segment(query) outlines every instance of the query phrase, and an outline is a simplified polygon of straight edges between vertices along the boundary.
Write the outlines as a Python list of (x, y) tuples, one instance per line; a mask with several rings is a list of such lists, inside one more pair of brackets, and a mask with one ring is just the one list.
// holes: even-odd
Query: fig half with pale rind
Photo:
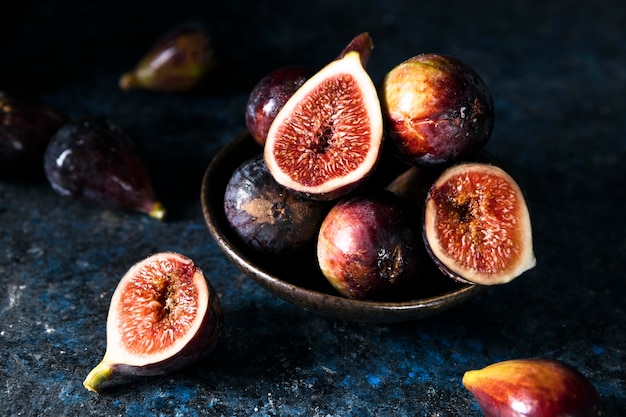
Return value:
[(555, 359), (531, 358), (527, 359), (513, 359), (495, 363), (484, 368), (465, 372), (462, 381), (464, 385), (474, 396), (481, 407), (486, 417), (521, 417), (525, 416), (540, 417), (598, 417), (602, 415), (600, 398), (599, 394), (588, 378), (571, 366)]
[(201, 269), (188, 257), (174, 252), (161, 252), (148, 257), (132, 266), (120, 281), (112, 297), (107, 320), (107, 346), (103, 359), (88, 375), (83, 384), (90, 391), (98, 392), (102, 384), (116, 376), (131, 375), (146, 376), (163, 374), (181, 369), (205, 358), (215, 346), (221, 334), (223, 319), (219, 298)]
[(536, 265), (533, 249), (531, 219), (525, 198), (517, 182), (502, 168), (486, 163), (474, 162), (458, 164), (445, 170), (434, 183), (428, 193), (424, 211), (423, 234), (427, 250), (440, 269), (449, 276), (460, 281), (485, 285), (503, 284), (509, 282)]
[[(279, 184), (314, 199), (328, 200), (340, 197), (358, 186), (371, 174), (379, 159), (383, 136), (382, 115), (377, 91), (363, 64), (362, 56), (370, 56), (371, 42), (350, 42), (355, 49), (343, 50), (339, 57), (323, 68), (304, 83), (289, 99), (275, 118), (269, 130), (264, 148), (264, 156), (269, 170)], [(357, 48), (364, 48), (363, 53)]]

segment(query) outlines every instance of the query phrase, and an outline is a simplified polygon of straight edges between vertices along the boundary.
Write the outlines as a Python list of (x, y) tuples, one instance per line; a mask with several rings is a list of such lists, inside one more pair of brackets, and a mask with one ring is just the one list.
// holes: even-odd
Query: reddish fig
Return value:
[(335, 289), (345, 297), (354, 299), (381, 298), (392, 294), (416, 277), (420, 267), (421, 252), (422, 248), (419, 236), (412, 227), (400, 199), (390, 192), (384, 190), (366, 195), (352, 196), (342, 199), (329, 211), (320, 228), (317, 247), (318, 263), (323, 274)]
[(411, 58), (399, 64), (384, 77), (380, 92), (386, 131), (392, 148), (397, 156), (411, 163), (426, 165), (448, 164), (477, 153), (490, 138), (494, 122), (494, 109), (491, 95), (486, 85), (476, 72), (466, 64), (454, 57), (436, 54), (423, 54)]
[(487, 417), (597, 417), (601, 416), (600, 399), (599, 393), (588, 379), (574, 368), (557, 360), (545, 359), (514, 359), (493, 364), (479, 370), (467, 371), (463, 377), (463, 384), (475, 397)]
[(382, 116), (377, 91), (363, 66), (362, 57), (370, 53), (371, 43), (356, 42), (353, 46), (363, 48), (366, 44), (366, 52), (355, 50), (343, 51), (340, 57), (323, 68), (304, 83), (285, 104), (270, 127), (264, 149), (265, 158), (268, 168), (278, 183), (288, 188), (312, 198), (326, 200), (337, 198), (354, 189), (371, 174), (379, 159), (383, 135)]
[(151, 256), (132, 266), (120, 281), (112, 297), (107, 320), (107, 347), (102, 361), (88, 374), (83, 385), (91, 391), (98, 392), (103, 383), (117, 376), (132, 375), (143, 376), (164, 374), (191, 365), (206, 357), (215, 346), (220, 336), (223, 322), (219, 298), (201, 270), (189, 258), (177, 253), (163, 252)]
[(308, 199), (296, 194), (277, 183), (269, 172), (261, 154), (245, 162), (234, 171), (226, 187), (224, 199), (224, 208), (226, 217), (231, 227), (242, 241), (255, 252), (267, 255), (291, 255), (311, 246), (315, 239), (324, 214), (324, 207), (322, 202)]
[(155, 198), (149, 174), (139, 156), (132, 140), (120, 127), (104, 117), (98, 116), (89, 116), (66, 124), (52, 137), (44, 155), (44, 167), (46, 175), (53, 189), (61, 195), (115, 209), (136, 210), (147, 214), (156, 219), (162, 219), (166, 213), (163, 207)]
[(194, 89), (203, 81), (207, 74), (219, 66), (219, 60), (215, 47), (204, 26), (197, 22), (187, 22), (172, 29), (161, 37), (157, 41), (138, 63), (134, 70), (122, 75), (119, 81), (120, 89), (127, 90), (139, 88), (169, 92), (182, 92)]
[(491, 285), (507, 283), (535, 266), (532, 238), (531, 220), (525, 198), (519, 186), (511, 176), (499, 167), (484, 163), (461, 163), (445, 170), (435, 182), (428, 193), (424, 212), (423, 233), (428, 251), (443, 272), (460, 281), (485, 285)]
[(287, 101), (300, 86), (309, 78), (310, 74), (308, 70), (302, 67), (295, 66), (276, 69), (261, 79), (255, 86), (250, 95), (246, 106), (245, 117), (246, 125), (250, 133), (257, 143), (264, 145), (269, 129), (276, 116)]
[(24, 93), (0, 91), (0, 176), (5, 176), (13, 178), (19, 178), (38, 175), (42, 175), (43, 156), (48, 143), (57, 130), (67, 121), (66, 116), (37, 97)]

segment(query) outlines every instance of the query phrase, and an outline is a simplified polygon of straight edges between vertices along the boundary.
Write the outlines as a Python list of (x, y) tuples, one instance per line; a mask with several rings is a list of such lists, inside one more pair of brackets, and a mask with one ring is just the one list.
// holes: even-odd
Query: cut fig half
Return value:
[(531, 221), (526, 201), (521, 189), (514, 179), (500, 167), (485, 163), (462, 163), (446, 169), (438, 178), (430, 189), (426, 201), (424, 212), (423, 233), (427, 250), (442, 272), (459, 281), (485, 285), (503, 284), (509, 282), (536, 265), (533, 249)]
[(115, 376), (132, 375), (159, 375), (183, 368), (204, 358), (214, 347), (221, 333), (222, 315), (219, 299), (201, 270), (188, 258), (178, 253), (162, 252), (151, 256), (132, 266), (120, 281), (112, 297), (107, 320), (107, 347), (103, 359), (89, 374), (83, 384), (90, 391), (98, 392), (102, 384)]
[(348, 50), (315, 74), (300, 87), (285, 104), (270, 127), (264, 149), (264, 156), (268, 168), (277, 182), (285, 187), (315, 199), (330, 200), (347, 193), (363, 182), (371, 173), (378, 162), (383, 138), (383, 126), (381, 109), (377, 91), (370, 77), (364, 68), (360, 51)]

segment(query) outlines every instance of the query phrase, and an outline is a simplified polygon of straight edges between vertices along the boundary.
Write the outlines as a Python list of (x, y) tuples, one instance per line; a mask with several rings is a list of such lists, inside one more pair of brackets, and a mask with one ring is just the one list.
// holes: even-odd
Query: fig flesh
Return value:
[(0, 177), (5, 177), (16, 179), (39, 176), (43, 174), (43, 155), (50, 139), (67, 120), (66, 116), (59, 111), (35, 96), (29, 94), (10, 91), (0, 91)]
[(380, 299), (391, 296), (411, 280), (415, 279), (419, 272), (422, 247), (418, 234), (411, 225), (402, 202), (399, 198), (389, 191), (379, 190), (343, 198), (329, 211), (320, 228), (317, 246), (318, 264), (323, 274), (332, 286), (343, 296), (353, 299)]
[(437, 54), (420, 54), (399, 64), (386, 74), (380, 87), (380, 93), (386, 133), (394, 153), (401, 158), (413, 164), (424, 165), (444, 165), (472, 156), (482, 149), (490, 137), (494, 123), (494, 109), (491, 95), (486, 85), (477, 73), (469, 66), (455, 57)]
[(121, 75), (119, 82), (120, 88), (124, 90), (140, 89), (155, 90), (169, 92), (182, 92), (189, 91), (199, 86), (206, 76), (212, 71), (219, 66), (219, 59), (214, 45), (204, 26), (198, 22), (185, 22), (175, 27), (160, 37), (141, 59), (133, 70)]
[(89, 116), (68, 122), (51, 138), (44, 155), (44, 169), (48, 180), (54, 190), (61, 195), (113, 209), (134, 210), (139, 211), (159, 220), (165, 216), (165, 210), (162, 205), (155, 197), (150, 176), (131, 138), (117, 125), (103, 116)]
[(246, 125), (250, 133), (258, 144), (264, 145), (270, 127), (276, 116), (287, 101), (300, 86), (310, 77), (310, 73), (306, 68), (298, 66), (291, 66), (277, 69), (264, 76), (254, 87), (250, 94), (246, 107), (245, 116)]
[(325, 210), (322, 202), (304, 198), (277, 183), (267, 169), (262, 154), (245, 162), (234, 171), (226, 187), (224, 199), (224, 208), (226, 217), (231, 227), (242, 241), (257, 254), (289, 256), (302, 251), (312, 245), (316, 238)]
[[(383, 136), (382, 115), (377, 91), (362, 62), (363, 53), (355, 49), (342, 52), (340, 56), (311, 77), (293, 94), (277, 115), (270, 127), (264, 149), (264, 155), (268, 168), (278, 183), (311, 198), (329, 200), (340, 197), (358, 186), (371, 174), (379, 159)], [(356, 42), (352, 46), (361, 47), (372, 44)], [(368, 55), (371, 48), (366, 48)]]
[(189, 258), (175, 252), (161, 252), (148, 257), (132, 266), (120, 281), (112, 297), (107, 320), (107, 345), (103, 360), (85, 377), (84, 386), (91, 391), (98, 392), (102, 384), (116, 376), (133, 375), (141, 376), (158, 375), (181, 369), (205, 358), (215, 346), (221, 334), (223, 320), (219, 298), (199, 267)]
[(447, 169), (439, 176), (429, 191), (424, 209), (423, 236), (429, 254), (445, 274), (460, 281), (485, 285), (503, 284), (509, 282), (536, 265), (533, 249), (531, 221), (524, 195), (515, 180), (501, 168), (487, 163), (460, 163)]
[(597, 417), (602, 415), (599, 393), (587, 378), (571, 366), (553, 359), (514, 359), (492, 364), (482, 369), (467, 371), (463, 377), (463, 384), (474, 396), (481, 407), (486, 417)]

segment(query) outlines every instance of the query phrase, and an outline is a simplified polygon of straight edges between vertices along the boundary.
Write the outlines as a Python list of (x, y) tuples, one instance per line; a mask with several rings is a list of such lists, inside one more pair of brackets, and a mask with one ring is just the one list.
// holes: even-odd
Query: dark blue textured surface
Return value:
[[(161, 2), (141, 7), (133, 2), (73, 2), (57, 1), (21, 3), (23, 13), (4, 17), (0, 49), (0, 88), (26, 86), (73, 117), (104, 113), (134, 136), (153, 175), (157, 191), (173, 216), (164, 224), (138, 214), (102, 210), (61, 198), (42, 180), (23, 183), (0, 181), (0, 415), (253, 416), (481, 416), (477, 403), (461, 385), (462, 372), (505, 359), (540, 356), (565, 360), (589, 377), (601, 393), (607, 416), (626, 416), (626, 303), (623, 296), (626, 265), (625, 167), (626, 95), (626, 11), (620, 1), (562, 3), (538, 1), (418, 2), (389, 1), (245, 2)], [(376, 43), (368, 68), (375, 81), (400, 61), (422, 52), (453, 53), (474, 67), (490, 87), (496, 107), (496, 125), (488, 149), (505, 163), (526, 191), (534, 218), (537, 267), (512, 283), (485, 292), (461, 307), (418, 322), (379, 326), (344, 322), (320, 317), (279, 300), (242, 275), (219, 251), (206, 230), (199, 205), (200, 177), (215, 152), (244, 128), (243, 112), (249, 90), (262, 75), (279, 66), (297, 63), (319, 68), (335, 56), (355, 34), (368, 30)], [(131, 264), (161, 249), (178, 251), (194, 259), (205, 271), (222, 298), (226, 323), (225, 334), (211, 357), (199, 366), (162, 377), (127, 380), (96, 396), (83, 388), (82, 380), (104, 353), (106, 312), (115, 285)], [(173, 25), (190, 17), (204, 21), (229, 53), (235, 68), (222, 91), (211, 94), (172, 95), (146, 92), (120, 92), (117, 77), (132, 67), (156, 37)]]

